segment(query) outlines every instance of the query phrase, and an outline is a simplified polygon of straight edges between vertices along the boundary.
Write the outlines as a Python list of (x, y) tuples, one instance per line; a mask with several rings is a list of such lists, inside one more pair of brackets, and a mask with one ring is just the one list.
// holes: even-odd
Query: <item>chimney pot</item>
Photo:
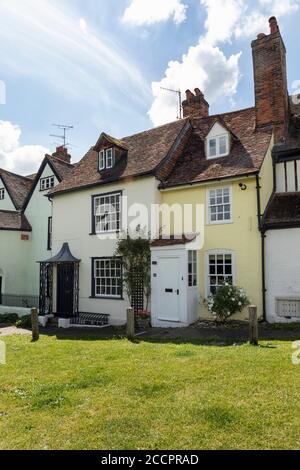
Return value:
[(71, 163), (71, 156), (68, 152), (68, 150), (66, 147), (62, 146), (58, 146), (56, 149), (56, 152), (53, 153), (52, 156), (64, 161), (67, 163)]
[(188, 101), (193, 99), (194, 98), (194, 94), (188, 89), (187, 91), (186, 89), (186, 98)]
[(68, 152), (67, 148), (63, 146), (60, 146), (56, 148), (56, 153), (60, 154), (59, 153), (67, 154)]
[(186, 101), (182, 102), (183, 112), (183, 116), (184, 118), (188, 117), (193, 118), (201, 118), (209, 116), (209, 105), (205, 99), (203, 94), (199, 88), (194, 88), (195, 95), (189, 90), (186, 91)]
[(279, 31), (278, 23), (276, 17), (274, 16), (269, 19), (270, 28), (270, 32), (271, 34), (278, 33)]

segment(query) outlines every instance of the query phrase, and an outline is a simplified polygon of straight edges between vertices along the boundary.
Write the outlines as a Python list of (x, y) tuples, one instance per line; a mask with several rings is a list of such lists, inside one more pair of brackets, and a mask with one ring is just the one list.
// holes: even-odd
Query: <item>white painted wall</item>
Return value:
[(267, 291), (266, 298), (267, 320), (272, 323), (277, 322), (291, 322), (300, 321), (300, 318), (293, 318), (290, 320), (277, 316), (276, 299), (300, 299), (300, 227), (293, 229), (273, 230), (267, 232), (266, 245), (266, 283)]
[[(39, 266), (37, 262), (51, 257), (51, 251), (47, 251), (48, 225), (48, 218), (52, 216), (52, 205), (46, 196), (47, 191), (40, 191), (40, 181), (36, 187), (33, 193), (25, 213), (28, 220), (32, 227), (32, 232), (31, 237), (32, 241), (31, 246), (30, 260), (28, 263), (28, 272), (29, 274), (27, 282), (28, 286), (27, 288), (29, 292), (32, 292), (32, 295), (39, 295)], [(42, 178), (53, 176), (53, 172), (49, 165), (46, 166), (41, 177)], [(58, 181), (55, 177), (55, 185), (59, 184)], [(66, 217), (61, 217), (64, 222)]]
[(91, 282), (91, 268), (92, 264), (91, 257), (109, 257), (115, 255), (117, 241), (113, 240), (101, 240), (95, 235), (90, 235), (92, 228), (91, 224), (92, 196), (117, 191), (123, 191), (123, 195), (127, 197), (129, 207), (138, 202), (146, 205), (150, 212), (151, 204), (160, 204), (160, 193), (157, 188), (159, 182), (152, 177), (146, 177), (128, 182), (121, 182), (117, 184), (101, 185), (95, 188), (59, 195), (53, 198), (53, 251), (54, 255), (60, 250), (64, 242), (68, 242), (73, 255), (81, 259), (80, 270), (80, 279), (79, 308), (81, 312), (110, 314), (111, 324), (119, 325), (126, 323), (126, 309), (129, 305), (127, 300), (90, 299), (92, 289)]
[(16, 210), (14, 205), (6, 189), (2, 179), (0, 178), (0, 189), (5, 189), (5, 199), (1, 200), (0, 201), (0, 210), (14, 211)]
[[(287, 188), (287, 192), (296, 192), (296, 184), (295, 165), (294, 161), (287, 161), (286, 164)], [(286, 192), (285, 171), (285, 163), (277, 163), (276, 166), (276, 176), (277, 192)], [(298, 191), (300, 188), (300, 161), (296, 161), (296, 170), (298, 182)]]
[(12, 231), (0, 231), (0, 275), (2, 278), (2, 293), (9, 295), (32, 295), (28, 289), (28, 285), (27, 281), (30, 274), (28, 270), (28, 266), (31, 249), (31, 233), (26, 233), (29, 237), (29, 241), (22, 241), (21, 238), (22, 232)]

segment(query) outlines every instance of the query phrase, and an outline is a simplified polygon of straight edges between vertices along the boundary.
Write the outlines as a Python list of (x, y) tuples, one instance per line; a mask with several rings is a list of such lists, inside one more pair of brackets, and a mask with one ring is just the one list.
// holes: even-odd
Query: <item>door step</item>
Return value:
[(104, 327), (109, 326), (109, 319), (110, 315), (105, 314), (83, 313), (82, 312), (78, 314), (78, 316), (70, 319), (70, 326), (73, 327)]

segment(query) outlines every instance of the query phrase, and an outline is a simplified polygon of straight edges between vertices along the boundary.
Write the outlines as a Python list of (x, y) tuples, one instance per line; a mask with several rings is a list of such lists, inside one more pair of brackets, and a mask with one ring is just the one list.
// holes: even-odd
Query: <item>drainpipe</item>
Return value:
[(265, 231), (262, 226), (261, 202), (261, 195), (260, 188), (261, 190), (259, 175), (258, 173), (256, 176), (256, 183), (257, 201), (258, 223), (258, 228), (261, 234), (261, 245), (262, 267), (261, 265), (262, 273), (262, 281), (263, 313), (263, 320), (266, 321), (266, 288), (265, 265), (265, 242), (266, 236)]

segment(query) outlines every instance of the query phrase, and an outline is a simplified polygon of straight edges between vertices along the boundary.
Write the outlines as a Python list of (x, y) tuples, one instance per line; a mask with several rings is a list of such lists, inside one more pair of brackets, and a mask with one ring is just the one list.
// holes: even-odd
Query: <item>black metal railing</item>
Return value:
[(1, 299), (1, 305), (8, 307), (29, 308), (38, 308), (39, 306), (39, 297), (37, 296), (20, 295), (2, 294)]

